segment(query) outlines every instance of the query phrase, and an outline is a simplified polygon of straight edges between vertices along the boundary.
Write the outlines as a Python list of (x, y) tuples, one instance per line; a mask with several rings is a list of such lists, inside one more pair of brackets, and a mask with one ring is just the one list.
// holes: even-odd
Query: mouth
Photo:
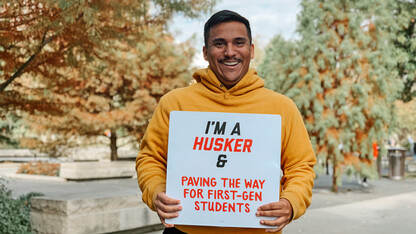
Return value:
[(219, 62), (227, 66), (234, 66), (238, 65), (241, 61), (242, 60), (234, 59), (232, 60), (220, 60)]

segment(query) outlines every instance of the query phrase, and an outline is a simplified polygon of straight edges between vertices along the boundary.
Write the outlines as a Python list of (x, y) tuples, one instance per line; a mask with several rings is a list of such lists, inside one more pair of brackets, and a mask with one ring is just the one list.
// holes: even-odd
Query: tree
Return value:
[(302, 8), (299, 18), (298, 32), (300, 36), (299, 41), (286, 41), (280, 36), (275, 37), (267, 49), (265, 59), (260, 67), (260, 73), (266, 80), (267, 86), (292, 98), (301, 111), (318, 159), (317, 172), (322, 172), (325, 164), (332, 163), (333, 182), (332, 189), (337, 192), (343, 173), (351, 174), (355, 172), (367, 177), (376, 177), (376, 171), (372, 166), (372, 143), (376, 142), (382, 146), (394, 117), (394, 103), (402, 86), (395, 69), (394, 50), (391, 46), (392, 36), (386, 26), (394, 26), (391, 18), (392, 2), (388, 0), (378, 1), (351, 1), (305, 0), (300, 3)]
[(1, 108), (6, 111), (21, 110), (26, 112), (33, 127), (45, 135), (66, 142), (76, 136), (92, 136), (102, 135), (106, 129), (111, 131), (110, 139), (113, 159), (117, 159), (117, 134), (131, 134), (138, 139), (142, 134), (158, 98), (172, 88), (183, 86), (186, 77), (190, 77), (189, 68), (193, 53), (188, 44), (177, 45), (167, 31), (170, 20), (175, 13), (180, 13), (190, 17), (197, 17), (200, 13), (207, 12), (216, 1), (188, 1), (130, 0), (120, 1), (50, 0), (24, 1), (7, 1), (0, 9), (0, 31), (1, 79), (0, 98)]
[(19, 127), (22, 123), (22, 119), (11, 113), (12, 114), (5, 115), (2, 121), (0, 118), (0, 148), (16, 148), (19, 144), (18, 140), (13, 136), (17, 133), (16, 132), (20, 130)]
[(0, 9), (0, 49), (2, 60), (0, 64), (2, 68), (1, 76), (3, 81), (0, 87), (0, 92), (24, 72), (41, 73), (39, 66), (79, 65), (73, 57), (71, 49), (76, 48), (87, 57), (92, 53), (92, 49), (105, 46), (106, 39), (122, 39), (133, 44), (137, 39), (145, 35), (146, 29), (150, 26), (166, 26), (174, 13), (182, 13), (190, 17), (197, 17), (199, 13), (208, 11), (215, 1), (174, 1), (144, 0), (134, 1), (130, 0), (118, 1), (62, 0), (5, 0)]
[(395, 11), (395, 20), (398, 24), (398, 28), (395, 34), (396, 38), (395, 38), (394, 42), (397, 52), (397, 68), (399, 75), (402, 79), (404, 83), (404, 87), (401, 93), (401, 98), (404, 102), (408, 102), (412, 100), (416, 95), (416, 24), (416, 2), (414, 1), (401, 0), (396, 2), (397, 6)]
[(416, 140), (416, 99), (412, 99), (412, 100), (408, 102), (404, 102), (400, 100), (396, 101), (397, 111), (397, 128), (395, 132), (396, 132), (400, 141), (400, 145), (405, 146), (411, 151), (411, 145), (409, 145), (408, 136), (412, 136), (412, 139)]
[[(78, 75), (78, 70), (71, 69), (61, 71), (65, 79), (56, 79), (47, 89), (51, 97), (60, 101), (63, 115), (58, 114), (40, 115), (31, 115), (29, 119), (32, 124), (32, 128), (44, 133), (48, 131), (50, 137), (54, 136), (54, 141), (57, 147), (69, 144), (68, 139), (76, 140), (75, 136), (93, 137), (103, 135), (106, 130), (110, 141), (111, 159), (117, 161), (117, 138), (131, 136), (136, 142), (140, 140), (159, 98), (171, 89), (184, 86), (191, 78), (190, 68), (193, 52), (188, 46), (172, 44), (173, 39), (155, 32), (153, 40), (139, 42), (133, 47), (120, 43), (111, 43), (111, 49), (97, 52), (102, 59), (93, 61), (83, 68), (84, 75)], [(74, 106), (68, 110), (67, 106)], [(85, 75), (89, 79), (83, 79)]]

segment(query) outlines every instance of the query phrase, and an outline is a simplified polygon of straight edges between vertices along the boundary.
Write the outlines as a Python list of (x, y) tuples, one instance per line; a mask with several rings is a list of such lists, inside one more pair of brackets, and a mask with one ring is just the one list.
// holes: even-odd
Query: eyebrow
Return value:
[(216, 38), (211, 41), (212, 42), (214, 43), (215, 42), (221, 42), (226, 40), (223, 38)]
[[(248, 39), (244, 37), (237, 37), (232, 40), (234, 41), (244, 41), (244, 42), (248, 41)], [(211, 41), (212, 43), (219, 42), (227, 41), (223, 38), (216, 38)]]
[(247, 41), (247, 38), (243, 37), (238, 37), (233, 40), (241, 40), (245, 42)]

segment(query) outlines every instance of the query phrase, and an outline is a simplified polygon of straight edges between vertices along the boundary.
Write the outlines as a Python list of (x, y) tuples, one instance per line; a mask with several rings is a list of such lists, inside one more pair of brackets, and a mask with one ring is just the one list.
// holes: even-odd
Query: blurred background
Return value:
[(255, 47), (255, 57), (251, 64), (265, 81), (266, 87), (289, 97), (296, 103), (303, 117), (318, 159), (315, 169), (317, 176), (331, 177), (331, 190), (337, 192), (343, 185), (343, 179), (357, 180), (360, 185), (367, 186), (369, 181), (385, 177), (396, 179), (414, 178), (416, 170), (416, 30), (415, 26), (416, 2), (411, 0), (384, 0), (342, 1), (312, 0), (282, 1), (150, 0), (95, 1), (89, 0), (3, 0), (0, 5), (0, 163), (6, 169), (11, 162), (17, 173), (56, 176), (60, 176), (61, 162), (134, 162), (144, 131), (160, 97), (171, 90), (189, 85), (194, 70), (208, 66), (202, 57), (203, 25), (211, 14), (222, 9), (234, 10), (250, 20)]

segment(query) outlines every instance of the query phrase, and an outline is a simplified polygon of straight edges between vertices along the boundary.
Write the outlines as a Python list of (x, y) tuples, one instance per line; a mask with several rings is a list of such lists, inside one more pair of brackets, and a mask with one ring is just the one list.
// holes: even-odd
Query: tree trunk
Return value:
[(111, 131), (110, 140), (111, 157), (111, 161), (116, 161), (118, 160), (117, 149), (117, 136), (115, 132), (116, 131)]
[(336, 156), (334, 156), (333, 161), (333, 168), (332, 185), (332, 191), (336, 193), (338, 193), (337, 176), (337, 163)]
[(326, 160), (325, 164), (326, 170), (326, 175), (329, 175), (329, 157), (327, 157)]

